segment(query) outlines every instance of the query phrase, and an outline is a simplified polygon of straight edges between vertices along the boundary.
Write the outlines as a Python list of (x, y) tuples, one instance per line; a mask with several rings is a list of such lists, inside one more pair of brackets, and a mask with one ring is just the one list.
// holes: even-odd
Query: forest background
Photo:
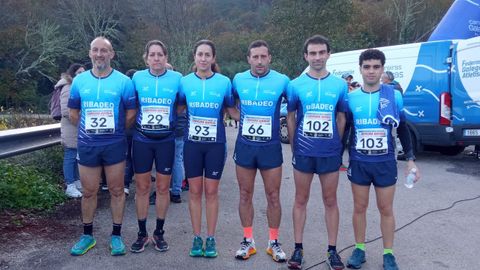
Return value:
[(217, 48), (217, 61), (223, 74), (231, 78), (238, 72), (250, 68), (246, 62), (246, 50), (250, 42), (257, 39), (264, 39), (269, 43), (273, 57), (272, 68), (294, 78), (306, 67), (302, 53), (303, 41), (312, 34), (322, 34), (330, 39), (333, 52), (425, 41), (454, 0), (141, 0), (103, 0), (1, 0), (0, 17), (0, 112), (19, 111), (35, 113), (46, 113), (48, 101), (55, 83), (72, 62), (80, 62), (91, 68), (88, 56), (89, 43), (94, 37), (104, 35), (112, 41), (116, 55), (113, 66), (123, 72), (131, 68), (140, 69), (146, 68), (142, 56), (146, 41), (158, 38), (167, 44), (170, 63), (182, 74), (190, 72), (193, 61), (192, 50), (196, 41), (207, 38), (215, 41)]

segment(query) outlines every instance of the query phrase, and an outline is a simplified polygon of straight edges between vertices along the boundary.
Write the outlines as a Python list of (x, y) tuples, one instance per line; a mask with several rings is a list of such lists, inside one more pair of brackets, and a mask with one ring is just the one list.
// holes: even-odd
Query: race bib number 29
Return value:
[(169, 129), (169, 125), (170, 107), (166, 106), (143, 106), (142, 109), (142, 118), (141, 123), (142, 129), (149, 130), (162, 130)]
[(216, 142), (217, 132), (217, 119), (215, 118), (199, 117), (193, 116), (190, 118), (189, 129), (189, 139), (193, 141)]
[(86, 109), (85, 114), (85, 130), (87, 134), (113, 134), (115, 131), (114, 113), (113, 108), (104, 108), (98, 109)]

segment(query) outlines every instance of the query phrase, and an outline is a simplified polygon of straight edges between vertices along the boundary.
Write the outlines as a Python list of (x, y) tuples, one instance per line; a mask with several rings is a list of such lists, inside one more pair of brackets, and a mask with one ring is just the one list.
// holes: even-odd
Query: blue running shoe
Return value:
[(362, 250), (358, 248), (355, 248), (352, 253), (352, 254), (348, 260), (347, 261), (347, 267), (350, 268), (355, 269), (359, 269), (363, 266), (361, 265), (366, 262), (365, 255), (365, 251)]
[(393, 254), (384, 254), (383, 257), (383, 269), (386, 270), (399, 270), (399, 269), (396, 262), (395, 257), (394, 258)]
[(342, 263), (341, 258), (336, 251), (332, 250), (329, 250), (327, 254), (327, 260), (326, 262), (329, 267), (334, 270), (339, 270), (344, 269), (344, 264)]
[(90, 235), (83, 234), (80, 238), (80, 239), (71, 249), (70, 254), (74, 256), (80, 256), (85, 254), (85, 253), (96, 245), (96, 240), (92, 237), (94, 236)]
[(118, 256), (125, 255), (126, 253), (126, 248), (124, 244), (121, 236), (116, 235), (112, 235), (111, 238), (111, 242), (110, 246), (111, 250), (111, 255), (114, 256)]
[(210, 258), (214, 258), (218, 256), (218, 254), (216, 248), (216, 243), (214, 238), (212, 237), (208, 237), (206, 240), (206, 246), (204, 254), (205, 257)]
[(203, 241), (201, 237), (197, 236), (195, 236), (193, 242), (192, 247), (189, 254), (192, 257), (201, 257), (204, 255), (203, 246)]

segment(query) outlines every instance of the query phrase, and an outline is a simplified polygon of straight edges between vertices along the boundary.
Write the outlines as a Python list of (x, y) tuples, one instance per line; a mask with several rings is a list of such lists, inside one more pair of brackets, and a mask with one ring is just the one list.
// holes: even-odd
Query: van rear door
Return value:
[(465, 145), (480, 144), (480, 37), (476, 37), (470, 39), (458, 41), (453, 52), (453, 59), (451, 89), (452, 101), (452, 119), (455, 136), (459, 143)]

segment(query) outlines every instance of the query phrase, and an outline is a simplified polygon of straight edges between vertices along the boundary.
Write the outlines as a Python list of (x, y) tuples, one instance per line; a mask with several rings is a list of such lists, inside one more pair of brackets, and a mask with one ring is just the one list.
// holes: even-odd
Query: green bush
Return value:
[(36, 168), (32, 166), (24, 166), (10, 163), (6, 161), (0, 161), (0, 210), (5, 209), (21, 209), (44, 210), (49, 210), (66, 199), (62, 189), (58, 183), (58, 176), (54, 173), (41, 172)]

